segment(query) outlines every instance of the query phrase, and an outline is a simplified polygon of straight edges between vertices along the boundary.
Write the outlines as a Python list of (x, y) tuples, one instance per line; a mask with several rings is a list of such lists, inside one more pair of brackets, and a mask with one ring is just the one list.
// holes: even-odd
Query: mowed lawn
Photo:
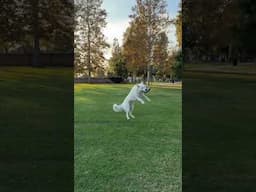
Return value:
[(74, 132), (75, 136), (75, 192), (82, 192), (169, 192), (181, 192), (181, 141), (181, 88), (168, 86), (160, 87), (154, 86), (148, 95), (152, 101), (145, 104), (136, 103), (134, 114), (137, 118), (127, 121), (124, 113), (114, 113), (111, 106), (115, 103), (121, 103), (124, 98), (128, 93), (132, 85), (128, 84), (109, 85), (105, 84), (100, 85), (90, 84), (75, 84), (75, 128)]
[(71, 191), (73, 188), (73, 72), (72, 68), (49, 68), (13, 67), (0, 67), (0, 88), (1, 92), (0, 97), (1, 104), (0, 105), (0, 140), (1, 144), (0, 151), (1, 156), (0, 159), (0, 191), (16, 191), (23, 192), (34, 191), (41, 192)]
[(183, 190), (189, 192), (205, 191), (213, 192), (217, 191), (221, 192), (228, 191), (237, 192), (246, 191), (248, 192), (255, 191), (254, 187), (256, 179), (256, 155), (255, 150), (256, 142), (255, 137), (256, 133), (255, 118), (256, 110), (255, 106), (256, 92), (256, 77), (251, 75), (217, 74), (213, 73), (191, 72), (186, 72), (183, 77), (184, 88), (183, 91), (183, 137), (182, 141), (183, 145)]

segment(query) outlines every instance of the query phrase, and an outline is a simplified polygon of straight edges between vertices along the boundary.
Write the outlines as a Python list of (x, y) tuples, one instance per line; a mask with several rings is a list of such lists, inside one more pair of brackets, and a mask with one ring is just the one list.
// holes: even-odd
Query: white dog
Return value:
[(134, 104), (137, 99), (142, 104), (144, 104), (145, 103), (142, 98), (143, 96), (147, 101), (151, 101), (150, 100), (144, 93), (148, 93), (150, 90), (151, 89), (142, 82), (139, 84), (137, 84), (133, 86), (131, 90), (122, 103), (122, 104), (119, 105), (115, 104), (113, 106), (113, 110), (116, 112), (125, 112), (127, 120), (131, 119), (130, 118), (130, 117), (135, 118), (133, 114), (132, 113), (134, 108)]

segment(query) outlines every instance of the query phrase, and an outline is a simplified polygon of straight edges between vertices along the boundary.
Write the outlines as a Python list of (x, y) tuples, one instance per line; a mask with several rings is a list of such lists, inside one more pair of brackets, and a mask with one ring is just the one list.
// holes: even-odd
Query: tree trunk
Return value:
[(152, 7), (151, 8), (152, 3), (151, 0), (149, 0), (148, 5), (149, 5), (148, 10), (148, 21), (147, 19), (148, 27), (148, 45), (149, 51), (148, 49), (149, 53), (149, 62), (147, 62), (147, 83), (149, 86), (150, 82), (150, 74), (151, 76), (150, 70), (150, 66), (153, 65), (153, 39), (152, 35), (153, 37), (152, 30), (152, 9), (151, 11)]
[(136, 83), (136, 71), (133, 71), (132, 76), (132, 82), (135, 83)]
[(34, 41), (33, 52), (33, 56), (32, 65), (37, 67), (40, 66), (40, 62), (39, 58), (40, 54), (40, 45), (39, 28), (39, 24), (38, 15), (39, 7), (38, 9), (39, 4), (38, 0), (34, 0), (36, 1), (33, 1), (33, 8), (32, 6), (33, 12), (33, 35)]
[(233, 50), (232, 43), (230, 43), (228, 47), (228, 58), (229, 62), (232, 62), (232, 58)]
[(149, 26), (148, 31), (148, 37), (149, 35), (148, 40), (148, 55), (147, 70), (147, 85), (151, 84), (150, 83), (150, 66), (152, 65), (153, 59), (153, 48), (152, 43), (151, 30), (151, 26)]
[[(88, 44), (87, 55), (88, 75), (88, 83), (92, 82), (91, 81), (91, 36), (90, 38), (91, 33), (91, 29), (88, 16), (87, 17), (87, 23), (88, 31), (87, 40)], [(87, 5), (87, 11), (89, 14), (89, 9)]]
[(4, 47), (5, 54), (8, 54), (9, 52), (9, 48), (8, 50), (7, 46)]
[(90, 36), (88, 33), (88, 40), (87, 38), (88, 42), (88, 46), (87, 53), (88, 51), (87, 55), (88, 53), (87, 57), (88, 71), (88, 83), (92, 82), (91, 81), (91, 53), (90, 40)]
[(89, 68), (88, 75), (88, 83), (92, 82), (91, 81), (91, 72)]
[(34, 41), (33, 56), (33, 66), (40, 66), (40, 61), (39, 59), (40, 53), (39, 38), (37, 34), (34, 34)]

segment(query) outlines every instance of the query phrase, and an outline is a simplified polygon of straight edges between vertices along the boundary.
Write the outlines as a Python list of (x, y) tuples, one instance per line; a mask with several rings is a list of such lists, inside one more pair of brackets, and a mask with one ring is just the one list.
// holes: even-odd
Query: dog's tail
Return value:
[(113, 104), (113, 110), (116, 112), (121, 112), (122, 110), (121, 106), (116, 104)]

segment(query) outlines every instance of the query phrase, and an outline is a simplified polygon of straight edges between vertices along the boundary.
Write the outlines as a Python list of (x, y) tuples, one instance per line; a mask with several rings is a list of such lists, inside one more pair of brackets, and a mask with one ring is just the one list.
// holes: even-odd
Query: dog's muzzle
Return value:
[(148, 88), (144, 90), (144, 93), (148, 93), (151, 89), (152, 88)]

